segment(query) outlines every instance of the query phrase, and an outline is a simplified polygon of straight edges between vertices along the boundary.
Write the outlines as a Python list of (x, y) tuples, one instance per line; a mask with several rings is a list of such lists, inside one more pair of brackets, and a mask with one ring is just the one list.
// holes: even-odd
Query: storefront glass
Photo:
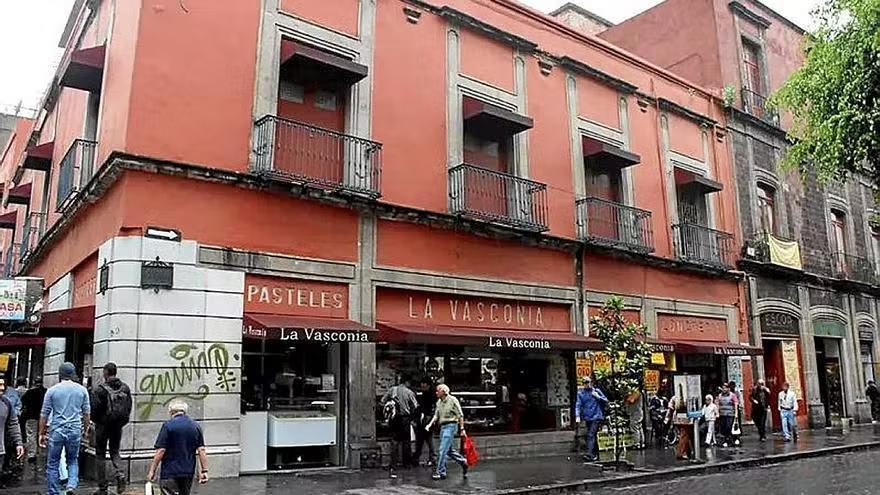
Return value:
[[(411, 378), (414, 390), (423, 378), (429, 378), (432, 384), (446, 383), (461, 403), (468, 431), (476, 434), (521, 432), (555, 430), (569, 426), (573, 390), (574, 352), (541, 353), (508, 349), (493, 351), (477, 347), (428, 345), (383, 345), (377, 347), (377, 378), (376, 395), (379, 400), (394, 383), (398, 374)], [(380, 438), (390, 434), (381, 416), (381, 411), (377, 411), (377, 427)]]

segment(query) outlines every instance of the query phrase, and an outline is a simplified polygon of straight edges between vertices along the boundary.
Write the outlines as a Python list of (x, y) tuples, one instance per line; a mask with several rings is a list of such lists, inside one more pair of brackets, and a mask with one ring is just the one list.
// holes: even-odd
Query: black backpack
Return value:
[(111, 424), (124, 425), (128, 423), (131, 415), (133, 405), (129, 388), (124, 383), (117, 389), (113, 389), (102, 383), (101, 387), (107, 395), (107, 406), (104, 419), (106, 423)]

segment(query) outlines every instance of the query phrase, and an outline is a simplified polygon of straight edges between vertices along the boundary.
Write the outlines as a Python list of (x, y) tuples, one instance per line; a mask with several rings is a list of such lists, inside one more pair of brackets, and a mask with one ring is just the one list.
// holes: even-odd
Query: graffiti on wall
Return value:
[[(218, 392), (230, 392), (236, 389), (238, 379), (234, 371), (240, 359), (238, 354), (230, 354), (225, 344), (221, 343), (210, 344), (205, 350), (196, 353), (198, 346), (186, 343), (174, 346), (169, 352), (169, 356), (176, 362), (172, 368), (145, 375), (141, 378), (137, 387), (140, 394), (147, 395), (146, 399), (136, 401), (140, 420), (148, 419), (154, 408), (167, 406), (174, 399), (187, 399), (197, 401), (203, 401), (211, 391), (211, 386), (207, 383), (200, 383), (214, 377), (214, 386)], [(195, 383), (199, 384), (194, 392), (182, 392)]]

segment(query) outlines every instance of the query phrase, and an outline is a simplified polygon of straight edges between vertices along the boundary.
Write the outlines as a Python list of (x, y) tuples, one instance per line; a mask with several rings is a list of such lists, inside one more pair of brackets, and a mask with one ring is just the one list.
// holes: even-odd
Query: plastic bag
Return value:
[(154, 495), (152, 483), (148, 480), (145, 484), (145, 488), (144, 489), (145, 495)]
[(462, 441), (463, 445), (462, 448), (464, 457), (465, 456), (468, 467), (473, 467), (478, 463), (479, 459), (479, 454), (476, 448), (474, 443), (469, 436), (465, 436)]

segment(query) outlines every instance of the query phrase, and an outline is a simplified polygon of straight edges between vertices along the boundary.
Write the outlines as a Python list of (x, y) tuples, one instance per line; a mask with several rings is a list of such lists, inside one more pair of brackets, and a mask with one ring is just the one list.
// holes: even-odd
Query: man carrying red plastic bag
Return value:
[(462, 451), (466, 460), (468, 468), (474, 467), (478, 463), (479, 459), (479, 454), (476, 448), (475, 444), (469, 436), (463, 436), (462, 441)]
[[(436, 480), (446, 479), (447, 475), (446, 465), (448, 456), (461, 466), (463, 477), (467, 477), (468, 467), (477, 463), (478, 455), (472, 442), (465, 432), (463, 413), (458, 399), (452, 396), (448, 386), (444, 384), (437, 385), (436, 394), (438, 398), (434, 416), (424, 429), (430, 430), (435, 422), (440, 425), (440, 444), (437, 456), (437, 469), (432, 478)], [(466, 458), (453, 447), (454, 437), (460, 431), (463, 444), (463, 451), (472, 453)]]

